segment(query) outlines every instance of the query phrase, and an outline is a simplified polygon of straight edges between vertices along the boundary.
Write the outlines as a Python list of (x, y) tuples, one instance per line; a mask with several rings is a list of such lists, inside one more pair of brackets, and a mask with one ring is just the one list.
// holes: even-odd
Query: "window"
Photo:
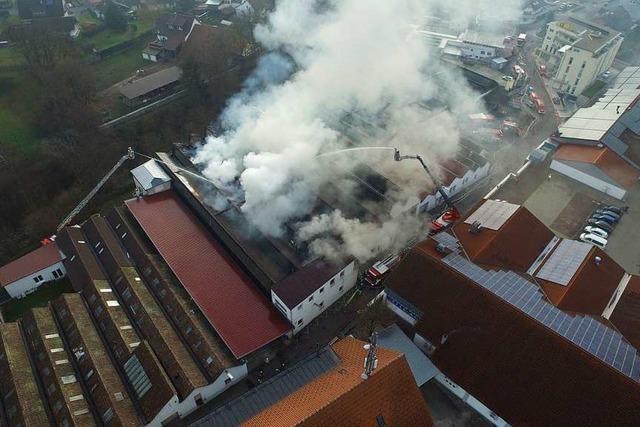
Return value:
[(33, 279), (35, 283), (39, 283), (39, 278), (38, 277), (34, 277)]
[(58, 275), (57, 271), (54, 270), (52, 273), (55, 279), (59, 278), (58, 277)]
[(312, 302), (313, 300), (313, 295), (309, 297), (308, 302)]
[(56, 401), (53, 407), (55, 413), (59, 412), (62, 408), (62, 403), (59, 399), (58, 401)]
[(300, 303), (297, 308), (298, 311), (301, 311), (303, 307), (303, 303)]
[(579, 77), (577, 80), (576, 78), (575, 85), (577, 86), (579, 82)]
[(232, 379), (230, 378), (226, 378), (225, 381), (225, 385), (227, 385), (231, 383)]
[(302, 325), (303, 321), (303, 319), (299, 319), (297, 323), (297, 325)]
[(570, 58), (568, 63), (570, 66), (573, 62), (573, 59), (575, 58), (571, 57)]
[(344, 270), (342, 270), (339, 275), (342, 279), (343, 278), (345, 274)]
[(565, 73), (568, 73), (570, 69), (569, 65), (568, 67), (567, 65)]
[(582, 62), (584, 63), (581, 65), (581, 67), (583, 70), (586, 66), (586, 62)]
[(205, 360), (207, 366), (209, 366), (213, 361), (213, 359), (210, 355), (206, 360), (206, 362)]
[(114, 412), (112, 408), (109, 408), (103, 413), (102, 417), (104, 424), (108, 424), (112, 419), (114, 415)]
[(94, 311), (96, 317), (100, 316), (101, 315), (103, 311), (103, 307), (102, 306), (98, 306)]
[(485, 53), (485, 51), (481, 50), (482, 51), (480, 52), (483, 56)]
[(321, 302), (318, 304), (319, 308), (323, 308), (324, 304), (324, 302)]
[[(319, 289), (319, 292), (320, 294), (324, 292), (324, 287), (323, 287)], [(333, 282), (333, 279), (332, 280)]]
[(88, 297), (89, 304), (93, 304), (96, 300), (96, 298), (97, 298), (95, 294), (91, 294), (89, 298)]
[(340, 286), (339, 289), (340, 293), (343, 289), (343, 286)]
[(55, 386), (52, 382), (48, 387), (47, 389), (47, 393), (50, 397), (52, 395), (55, 390)]
[(51, 371), (50, 370), (48, 367), (45, 367), (42, 372), (44, 376), (49, 376)]

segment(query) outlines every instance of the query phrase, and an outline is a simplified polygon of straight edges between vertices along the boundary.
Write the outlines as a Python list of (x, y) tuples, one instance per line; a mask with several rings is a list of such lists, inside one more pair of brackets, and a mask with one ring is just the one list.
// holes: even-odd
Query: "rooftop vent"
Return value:
[(443, 255), (447, 254), (447, 248), (444, 244), (440, 243), (438, 243), (435, 248), (438, 253)]
[(469, 230), (471, 234), (477, 234), (481, 233), (482, 229), (482, 224), (478, 221), (476, 221), (472, 223)]
[(600, 256), (596, 256), (594, 259), (594, 261), (596, 265), (600, 265), (602, 261), (602, 258)]

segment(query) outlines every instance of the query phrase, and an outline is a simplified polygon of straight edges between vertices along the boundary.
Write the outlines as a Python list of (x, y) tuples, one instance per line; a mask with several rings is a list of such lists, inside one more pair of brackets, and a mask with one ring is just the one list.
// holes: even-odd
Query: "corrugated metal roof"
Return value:
[(260, 292), (251, 280), (229, 256), (223, 248), (204, 228), (173, 191), (166, 191), (151, 196), (127, 201), (127, 206), (161, 255), (236, 358), (240, 358), (258, 349), (284, 335), (289, 329), (289, 325), (280, 314)]
[(136, 98), (180, 80), (182, 76), (182, 71), (177, 65), (169, 68), (159, 71), (145, 77), (133, 81), (129, 83), (125, 83), (119, 87), (120, 93), (128, 99), (132, 99)]
[(140, 185), (146, 190), (153, 188), (155, 186), (171, 181), (171, 179), (157, 163), (156, 161), (152, 159), (131, 170), (131, 173)]
[(420, 387), (433, 378), (440, 372), (427, 356), (408, 338), (395, 323), (378, 333), (378, 345), (404, 354), (418, 386)]

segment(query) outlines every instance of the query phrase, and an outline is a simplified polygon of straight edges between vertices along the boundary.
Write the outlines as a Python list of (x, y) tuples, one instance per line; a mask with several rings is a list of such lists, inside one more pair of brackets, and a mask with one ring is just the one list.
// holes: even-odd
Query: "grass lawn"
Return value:
[(138, 41), (130, 48), (122, 52), (113, 55), (103, 60), (92, 65), (96, 76), (96, 83), (98, 90), (102, 90), (130, 76), (137, 70), (149, 64), (149, 62), (145, 62), (142, 57), (142, 51), (148, 42), (145, 38)]
[(586, 97), (591, 98), (597, 94), (605, 85), (605, 81), (597, 80), (594, 82), (582, 92), (582, 95)]
[(28, 78), (24, 76), (24, 73), (16, 72), (0, 72), (0, 150), (7, 145), (12, 145), (28, 152), (38, 141), (34, 131), (25, 116), (25, 112), (15, 106), (22, 105), (19, 101), (20, 96), (18, 93), (20, 85), (27, 84)]
[[(122, 32), (117, 32), (106, 28), (96, 33), (86, 37), (82, 37), (82, 40), (90, 45), (97, 50), (101, 50), (126, 41), (131, 40), (152, 29), (158, 16), (162, 13), (162, 11), (152, 10), (142, 10), (138, 12), (138, 19), (131, 22), (127, 30)], [(102, 24), (102, 21), (91, 21), (96, 22)]]
[[(24, 63), (24, 59), (22, 55), (18, 51), (15, 47), (8, 47), (6, 48), (0, 48), (0, 65), (18, 65)], [(2, 94), (0, 91), (0, 96)]]
[(3, 315), (5, 322), (12, 322), (21, 317), (24, 312), (34, 307), (45, 307), (47, 303), (64, 293), (70, 293), (74, 292), (68, 277), (60, 280), (43, 285), (34, 292), (21, 299), (9, 302), (2, 306)]

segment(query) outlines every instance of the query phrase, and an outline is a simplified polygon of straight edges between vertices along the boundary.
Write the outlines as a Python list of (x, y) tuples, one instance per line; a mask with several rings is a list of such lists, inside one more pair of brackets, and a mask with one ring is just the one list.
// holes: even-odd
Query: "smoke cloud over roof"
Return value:
[[(417, 194), (425, 189), (423, 172), (418, 168), (405, 173), (398, 169), (400, 189), (393, 190), (395, 203), (384, 218), (374, 221), (346, 217), (338, 210), (308, 219), (317, 191), (329, 182), (345, 188), (342, 177), (362, 162), (376, 168), (394, 168), (392, 151), (377, 150), (348, 152), (342, 155), (316, 157), (320, 154), (347, 147), (376, 146), (397, 147), (410, 154), (421, 154), (437, 170), (436, 158), (445, 158), (455, 153), (459, 137), (456, 115), (479, 111), (478, 96), (456, 71), (442, 66), (437, 57), (415, 30), (424, 17), (443, 12), (466, 24), (475, 22), (488, 11), (500, 11), (502, 19), (517, 19), (519, 2), (510, 0), (441, 2), (434, 0), (364, 1), (360, 0), (280, 0), (266, 22), (255, 29), (256, 40), (269, 52), (261, 58), (255, 72), (245, 83), (244, 90), (231, 99), (221, 118), (222, 135), (208, 138), (193, 159), (202, 166), (204, 175), (244, 200), (242, 210), (252, 223), (264, 233), (275, 236), (282, 235), (284, 223), (296, 223), (298, 240), (308, 243), (313, 254), (333, 257), (354, 256), (363, 261), (389, 250), (399, 248), (425, 224), (408, 209), (418, 201)], [(349, 113), (375, 124), (374, 131), (358, 142), (344, 135), (344, 119)], [(436, 98), (449, 107), (434, 111), (423, 107)]]

